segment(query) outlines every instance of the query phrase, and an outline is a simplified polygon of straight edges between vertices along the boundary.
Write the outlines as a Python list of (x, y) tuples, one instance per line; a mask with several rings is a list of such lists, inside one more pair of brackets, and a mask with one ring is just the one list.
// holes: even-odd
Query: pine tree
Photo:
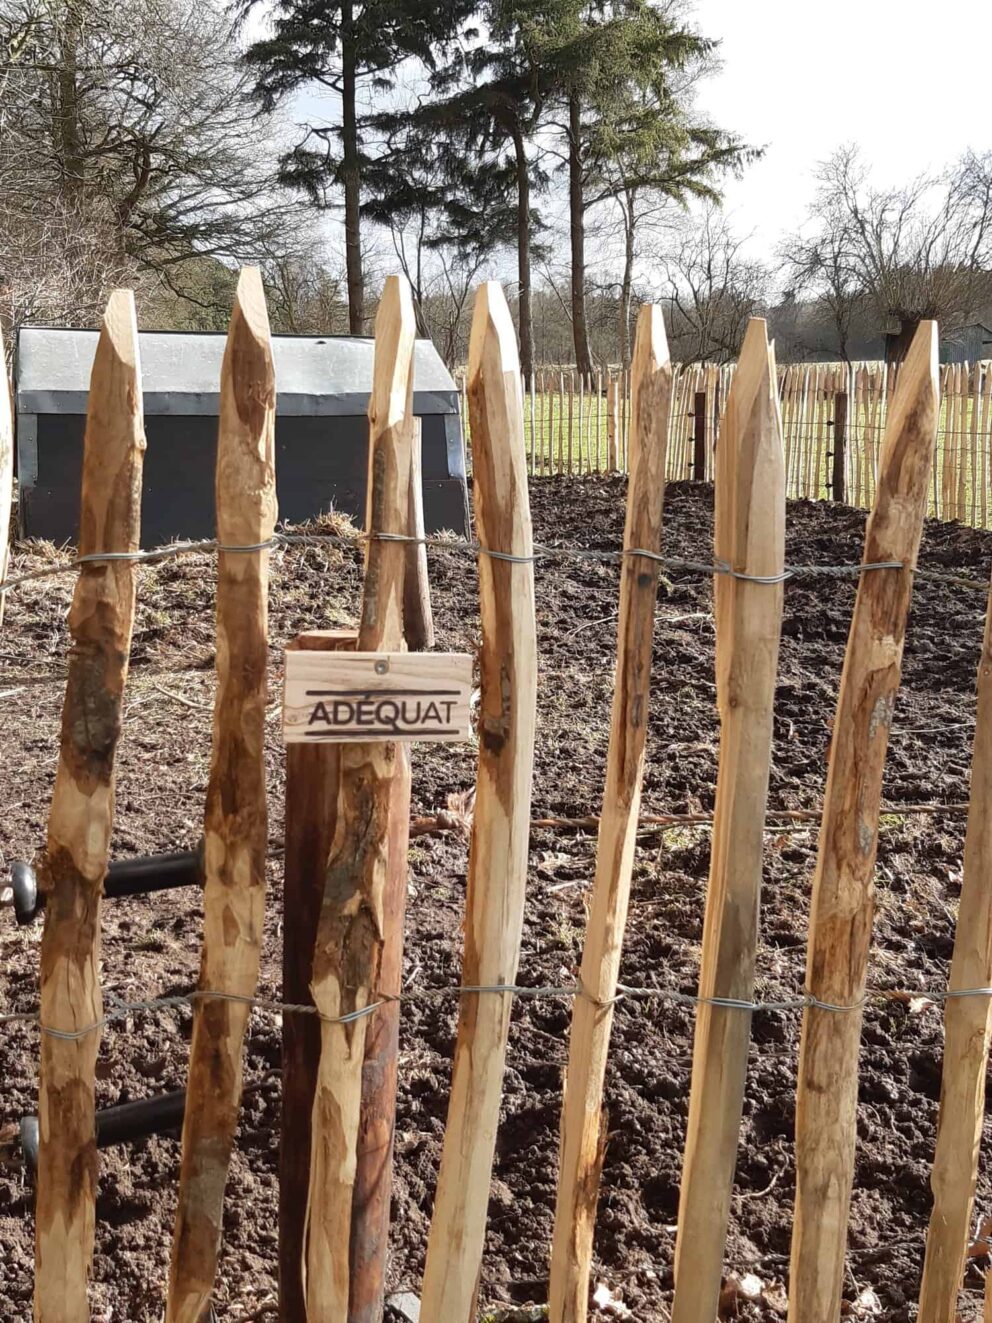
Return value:
[[(321, 207), (333, 206), (339, 191), (343, 196), (347, 290), (351, 333), (361, 334), (365, 321), (361, 226), (363, 177), (374, 158), (367, 145), (367, 135), (359, 109), (361, 91), (383, 99), (393, 87), (398, 66), (412, 59), (433, 70), (438, 53), (455, 38), (474, 6), (463, 0), (432, 0), (428, 5), (410, 0), (276, 0), (272, 35), (251, 45), (245, 56), (257, 72), (257, 95), (264, 109), (272, 109), (297, 90), (315, 85), (334, 93), (340, 100), (339, 120), (306, 124), (301, 140), (282, 158), (281, 179)], [(243, 9), (250, 10), (259, 0), (244, 0)]]
[[(636, 195), (649, 191), (683, 204), (691, 196), (717, 197), (716, 183), (722, 171), (738, 168), (754, 152), (736, 137), (693, 119), (691, 101), (692, 72), (704, 67), (716, 44), (675, 21), (647, 0), (576, 0), (566, 22), (559, 27), (560, 45), (545, 51), (548, 78), (555, 84), (566, 121), (559, 126), (564, 138), (568, 174), (571, 274), (571, 315), (577, 368), (587, 378), (593, 371), (586, 314), (585, 216), (592, 207), (619, 197), (629, 204), (632, 189), (635, 205), (624, 214), (636, 217)], [(626, 310), (621, 325), (629, 324), (633, 250), (630, 232), (621, 300)]]

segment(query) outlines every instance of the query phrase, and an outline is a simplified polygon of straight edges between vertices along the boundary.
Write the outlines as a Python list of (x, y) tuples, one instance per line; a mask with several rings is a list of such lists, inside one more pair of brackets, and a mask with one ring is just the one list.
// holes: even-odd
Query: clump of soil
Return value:
[[(201, 556), (140, 570), (138, 618), (119, 767), (114, 856), (187, 848), (198, 839), (208, 766), (213, 682), (213, 563)], [(654, 1001), (618, 1004), (606, 1093), (609, 1135), (596, 1236), (596, 1277), (640, 1321), (666, 1318), (693, 1040), (691, 1008)], [(858, 1162), (851, 1223), (846, 1298), (878, 1301), (880, 1316), (897, 1323), (915, 1319), (940, 1083), (941, 1011), (896, 998), (867, 1010), (861, 1066)], [(540, 674), (534, 816), (578, 816), (597, 812), (602, 789), (615, 651), (618, 575), (616, 564), (566, 559), (538, 565)], [(520, 999), (514, 1010), (482, 1283), (486, 1310), (544, 1302), (557, 1166), (558, 1125), (570, 1010), (567, 1001)], [(886, 774), (887, 804), (966, 801), (984, 597), (973, 590), (918, 582)], [(726, 1273), (761, 1279), (761, 1296), (728, 1290), (728, 1312), (747, 1320), (781, 1318), (794, 1197), (793, 1139), (798, 1013), (759, 1013), (755, 1018)], [(42, 842), (55, 767), (71, 578), (39, 581), (12, 594), (0, 643), (0, 696), (6, 715), (0, 775), (0, 864), (31, 856)], [(710, 582), (677, 572), (659, 590), (644, 812), (708, 812), (713, 804), (717, 749)], [(878, 904), (870, 977), (875, 987), (920, 990), (945, 985), (960, 881), (963, 815), (884, 816), (877, 871)], [(855, 586), (851, 581), (813, 577), (787, 585), (770, 799), (773, 808), (816, 808), (823, 793), (827, 747)], [(247, 1095), (229, 1185), (217, 1317), (234, 1322), (274, 1316), (280, 1029), (273, 1014), (254, 1016), (247, 1049)], [(95, 1319), (148, 1323), (161, 1317), (180, 1151), (174, 1134), (103, 1152), (93, 1290)], [(454, 1000), (404, 1004), (390, 1286), (418, 1290), (444, 1126), (457, 1015)], [(708, 862), (705, 827), (642, 832), (621, 979), (627, 984), (695, 991)], [(278, 719), (282, 645), (300, 630), (353, 624), (360, 594), (360, 555), (311, 544), (274, 553), (271, 610), (270, 816), (273, 859), (261, 993), (279, 996), (283, 766)], [(202, 914), (193, 890), (106, 903), (102, 974), (105, 995), (127, 1002), (192, 987), (197, 975)], [(596, 840), (590, 832), (535, 830), (519, 981), (536, 986), (571, 983), (580, 957)], [(459, 982), (466, 844), (454, 833), (419, 837), (412, 845), (405, 976), (408, 989), (450, 986)], [(815, 825), (768, 833), (758, 997), (791, 997), (803, 984)], [(98, 1086), (100, 1107), (183, 1087), (190, 1032), (189, 1012), (172, 1010), (112, 1024), (102, 1037)], [(606, 549), (620, 545), (626, 484), (620, 479), (533, 480), (535, 535), (543, 543)], [(30, 1316), (33, 1245), (31, 1182), (20, 1169), (0, 1172), (0, 1316)], [(861, 558), (864, 512), (801, 501), (789, 505), (788, 560), (848, 564)], [(439, 648), (472, 650), (478, 642), (477, 578), (471, 559), (454, 549), (430, 554)], [(432, 813), (475, 781), (472, 748), (434, 745), (414, 751), (414, 813)], [(712, 555), (711, 489), (676, 483), (666, 496), (665, 551), (696, 561)], [(36, 1004), (39, 927), (18, 930), (9, 911), (0, 915), (0, 1006), (17, 1011)], [(12, 1022), (0, 1034), (3, 1118), (8, 1125), (36, 1107), (37, 1041), (32, 1026)], [(988, 576), (992, 536), (968, 528), (930, 523), (919, 563)], [(13, 572), (58, 556), (53, 547), (21, 547)], [(966, 1318), (979, 1307), (981, 1258), (968, 1267)], [(992, 1183), (982, 1169), (976, 1212), (992, 1212)]]

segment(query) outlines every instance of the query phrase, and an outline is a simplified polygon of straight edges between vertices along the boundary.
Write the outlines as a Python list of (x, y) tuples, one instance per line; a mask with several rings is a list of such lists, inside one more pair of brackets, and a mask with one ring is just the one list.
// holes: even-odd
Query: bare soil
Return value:
[[(212, 561), (198, 556), (140, 570), (139, 612), (119, 769), (114, 857), (191, 847), (199, 834), (209, 755), (213, 678)], [(942, 1023), (939, 1008), (897, 997), (867, 1010), (861, 1066), (858, 1157), (846, 1289), (852, 1316), (913, 1320), (930, 1202), (928, 1183), (940, 1089)], [(693, 1039), (691, 1007), (629, 1000), (618, 1005), (607, 1085), (609, 1136), (596, 1237), (596, 1276), (638, 1321), (666, 1319)], [(540, 563), (537, 599), (541, 664), (534, 816), (596, 813), (603, 779), (615, 643), (618, 577), (616, 564), (568, 560)], [(570, 1010), (567, 1001), (521, 1000), (515, 1005), (481, 1291), (486, 1311), (543, 1303), (555, 1192), (559, 1114)], [(977, 664), (985, 603), (982, 593), (920, 581), (917, 588), (886, 775), (886, 803), (959, 803), (967, 798)], [(728, 1288), (725, 1315), (749, 1320), (782, 1318), (794, 1190), (792, 1146), (799, 1014), (756, 1014), (726, 1270), (755, 1276), (763, 1288), (756, 1301)], [(42, 843), (55, 768), (71, 577), (39, 581), (11, 595), (0, 643), (3, 748), (0, 757), (0, 865), (32, 856)], [(659, 592), (644, 811), (703, 812), (712, 809), (717, 755), (710, 583), (704, 576), (675, 573)], [(875, 987), (918, 991), (946, 984), (960, 880), (964, 817), (948, 813), (883, 817), (871, 981)], [(817, 807), (854, 589), (850, 581), (816, 577), (787, 585), (770, 801), (773, 808)], [(161, 1317), (179, 1158), (175, 1133), (103, 1152), (92, 1294), (96, 1320), (151, 1323)], [(217, 1319), (274, 1318), (280, 1033), (276, 1015), (254, 1016), (247, 1051), (247, 1096), (229, 1186)], [(418, 1290), (445, 1119), (457, 1003), (409, 1001), (403, 1010), (391, 1281), (394, 1289)], [(695, 991), (708, 861), (707, 829), (686, 827), (642, 832), (622, 975), (625, 984)], [(353, 624), (361, 586), (357, 552), (311, 546), (273, 553), (270, 740), (271, 886), (261, 992), (279, 997), (283, 768), (278, 709), (282, 644), (300, 630)], [(128, 1002), (190, 988), (197, 977), (202, 916), (197, 893), (188, 889), (105, 904), (102, 981), (107, 999)], [(580, 957), (595, 842), (590, 832), (535, 830), (520, 980), (533, 986), (571, 982)], [(467, 845), (451, 834), (419, 837), (412, 845), (405, 976), (409, 990), (458, 983)], [(768, 832), (758, 997), (790, 997), (802, 988), (815, 826)], [(117, 1022), (103, 1034), (98, 1085), (100, 1107), (183, 1087), (191, 1015), (173, 1009)], [(536, 535), (543, 543), (613, 549), (622, 538), (624, 481), (555, 479), (532, 482)], [(0, 1319), (30, 1318), (33, 1242), (31, 1179), (11, 1163), (0, 1172)], [(860, 559), (864, 514), (849, 508), (800, 502), (789, 505), (788, 555), (791, 562), (849, 563)], [(471, 559), (452, 549), (430, 555), (439, 648), (474, 649), (478, 639), (477, 579)], [(0, 1125), (36, 1108), (37, 1036), (31, 1024), (0, 1025)], [(414, 811), (429, 814), (474, 783), (472, 748), (425, 745), (414, 752)], [(0, 913), (0, 1009), (24, 1010), (36, 1004), (39, 926), (19, 930), (9, 910)], [(665, 550), (703, 560), (711, 555), (712, 491), (677, 483), (666, 497)], [(992, 557), (992, 535), (934, 521), (927, 527), (920, 565), (960, 568), (984, 580)], [(970, 1262), (960, 1317), (978, 1317), (984, 1257)], [(33, 568), (62, 554), (38, 544), (18, 548), (13, 570)], [(983, 1167), (975, 1215), (992, 1212), (992, 1183)]]

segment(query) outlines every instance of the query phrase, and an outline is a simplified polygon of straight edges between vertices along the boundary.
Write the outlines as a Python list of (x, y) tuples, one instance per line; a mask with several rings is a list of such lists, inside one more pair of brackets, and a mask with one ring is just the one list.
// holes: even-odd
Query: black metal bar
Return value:
[[(167, 1093), (121, 1104), (95, 1112), (95, 1123), (97, 1148), (104, 1148), (145, 1138), (151, 1135), (181, 1128), (184, 1121), (186, 1090), (178, 1090)], [(33, 1171), (36, 1167), (39, 1139), (38, 1118), (32, 1114), (21, 1117), (19, 1125), (20, 1144), (28, 1167)], [(243, 1097), (258, 1092), (271, 1080), (271, 1074), (243, 1087)]]
[[(116, 861), (111, 864), (104, 882), (104, 896), (111, 899), (186, 886), (203, 886), (202, 844), (198, 849)], [(23, 861), (14, 861), (11, 866), (11, 883), (14, 911), (19, 924), (29, 924), (37, 917), (45, 903), (44, 892), (39, 892), (35, 871), (31, 865)]]
[[(96, 1112), (96, 1139), (98, 1149), (146, 1137), (167, 1130), (180, 1128), (183, 1122), (186, 1097), (185, 1089), (158, 1096), (122, 1104)], [(19, 1128), (21, 1147), (27, 1164), (32, 1171), (36, 1167), (39, 1137), (37, 1116), (29, 1115), (21, 1118)]]

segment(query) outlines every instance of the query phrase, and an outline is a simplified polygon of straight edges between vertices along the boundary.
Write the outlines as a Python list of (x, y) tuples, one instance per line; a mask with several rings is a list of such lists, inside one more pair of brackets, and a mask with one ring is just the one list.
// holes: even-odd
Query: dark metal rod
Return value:
[[(195, 850), (132, 858), (112, 862), (104, 882), (104, 895), (109, 899), (192, 885), (203, 886), (202, 844)], [(23, 861), (14, 861), (11, 866), (11, 882), (14, 908), (18, 923), (30, 924), (45, 906), (45, 896), (38, 889), (35, 871), (31, 865)]]

